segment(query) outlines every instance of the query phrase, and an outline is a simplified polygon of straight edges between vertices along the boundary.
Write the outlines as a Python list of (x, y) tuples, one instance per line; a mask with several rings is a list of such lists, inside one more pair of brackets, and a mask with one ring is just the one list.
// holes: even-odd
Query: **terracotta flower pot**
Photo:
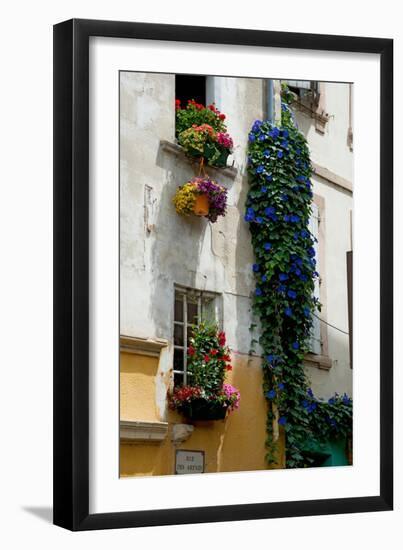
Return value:
[(207, 216), (209, 212), (209, 203), (208, 196), (205, 194), (199, 194), (201, 195), (197, 195), (193, 209), (195, 215), (200, 216)]

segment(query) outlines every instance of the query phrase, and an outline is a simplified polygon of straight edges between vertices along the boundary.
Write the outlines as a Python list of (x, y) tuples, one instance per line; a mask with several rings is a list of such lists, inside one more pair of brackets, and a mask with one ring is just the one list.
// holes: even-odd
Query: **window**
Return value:
[(175, 292), (174, 315), (174, 386), (191, 383), (191, 373), (187, 369), (187, 351), (194, 326), (201, 320), (220, 323), (221, 316), (220, 311), (220, 295), (209, 292), (186, 288), (176, 287)]
[(301, 101), (305, 100), (312, 101), (317, 104), (319, 99), (319, 83), (316, 81), (308, 81), (288, 80), (284, 81), (292, 92), (296, 94)]
[[(309, 223), (309, 228), (311, 233), (315, 240), (314, 244), (316, 263), (316, 269), (320, 274), (319, 249), (319, 228), (320, 218), (318, 205), (312, 202), (312, 214)], [(313, 323), (311, 331), (310, 348), (310, 352), (318, 355), (322, 354), (322, 350), (321, 329), (318, 310), (315, 310), (313, 317)], [(315, 278), (314, 297), (320, 300), (320, 282), (319, 277)]]
[(206, 77), (198, 75), (179, 75), (175, 75), (175, 98), (180, 100), (182, 107), (186, 106), (189, 99), (192, 99), (201, 104), (206, 105)]

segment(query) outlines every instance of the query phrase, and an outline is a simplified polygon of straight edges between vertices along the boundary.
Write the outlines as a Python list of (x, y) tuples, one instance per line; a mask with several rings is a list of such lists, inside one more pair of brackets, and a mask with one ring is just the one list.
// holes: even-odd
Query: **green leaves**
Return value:
[[(311, 213), (312, 185), (309, 179), (312, 171), (306, 139), (292, 123), (292, 114), (288, 106), (283, 103), (282, 114), (282, 126), (278, 128), (268, 121), (256, 121), (249, 135), (248, 168), (250, 188), (247, 199), (245, 219), (249, 224), (257, 266), (254, 270), (258, 292), (254, 299), (254, 312), (259, 315), (262, 331), (260, 343), (264, 351), (263, 374), (263, 390), (268, 402), (267, 437), (268, 461), (275, 460), (276, 446), (273, 436), (273, 425), (272, 402), (277, 406), (286, 436), (286, 467), (298, 467), (310, 465), (302, 450), (307, 440), (337, 433), (346, 433), (350, 416), (338, 405), (318, 403), (310, 397), (303, 364), (304, 356), (309, 349), (309, 341), (313, 312), (318, 308), (313, 298), (316, 263), (312, 255), (314, 240), (309, 230), (309, 220)], [(279, 383), (285, 390), (278, 391)]]

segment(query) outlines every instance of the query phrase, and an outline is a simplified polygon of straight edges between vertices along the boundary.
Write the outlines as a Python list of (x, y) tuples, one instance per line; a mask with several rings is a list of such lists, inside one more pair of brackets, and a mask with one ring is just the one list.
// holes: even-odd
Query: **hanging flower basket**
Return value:
[(212, 223), (216, 222), (218, 217), (225, 215), (227, 203), (227, 190), (216, 182), (212, 180), (207, 176), (194, 178), (178, 188), (173, 200), (177, 214), (188, 216), (191, 214), (208, 218)]

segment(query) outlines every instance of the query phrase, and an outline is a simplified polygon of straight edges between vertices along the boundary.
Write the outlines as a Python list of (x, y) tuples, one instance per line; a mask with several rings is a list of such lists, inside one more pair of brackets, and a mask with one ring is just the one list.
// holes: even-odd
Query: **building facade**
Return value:
[[(252, 311), (252, 299), (255, 283), (251, 267), (254, 261), (248, 224), (244, 220), (244, 208), (248, 185), (246, 167), (248, 134), (253, 121), (267, 117), (267, 82), (260, 79), (209, 77), (188, 82), (184, 76), (123, 72), (120, 76), (120, 405), (121, 430), (120, 457), (121, 476), (172, 474), (176, 472), (178, 450), (203, 451), (203, 472), (247, 471), (269, 468), (265, 456), (267, 405), (262, 389), (261, 351), (258, 344), (259, 324)], [(352, 250), (352, 90), (347, 84), (321, 84), (307, 87), (305, 83), (289, 81), (290, 88), (295, 94), (294, 112), (299, 128), (307, 138), (315, 171), (312, 179), (315, 203), (311, 231), (318, 237), (317, 253), (320, 276), (316, 291), (324, 307), (315, 320), (310, 354), (306, 358), (306, 370), (316, 396), (327, 398), (335, 392), (352, 394), (352, 376), (349, 351), (348, 297), (346, 253)], [(226, 215), (213, 224), (199, 217), (182, 218), (176, 214), (172, 199), (178, 186), (195, 176), (195, 169), (175, 142), (175, 97), (193, 92), (199, 86), (201, 101), (212, 102), (227, 116), (227, 125), (235, 146), (226, 169), (208, 169), (208, 174), (228, 189), (228, 206)], [(227, 379), (241, 391), (241, 406), (224, 420), (188, 424), (178, 413), (169, 410), (167, 395), (173, 384), (186, 383), (186, 350), (190, 326), (197, 317), (213, 320), (225, 331), (233, 368)], [(278, 444), (283, 458), (284, 440), (281, 431)], [(276, 467), (285, 467), (281, 457)]]

